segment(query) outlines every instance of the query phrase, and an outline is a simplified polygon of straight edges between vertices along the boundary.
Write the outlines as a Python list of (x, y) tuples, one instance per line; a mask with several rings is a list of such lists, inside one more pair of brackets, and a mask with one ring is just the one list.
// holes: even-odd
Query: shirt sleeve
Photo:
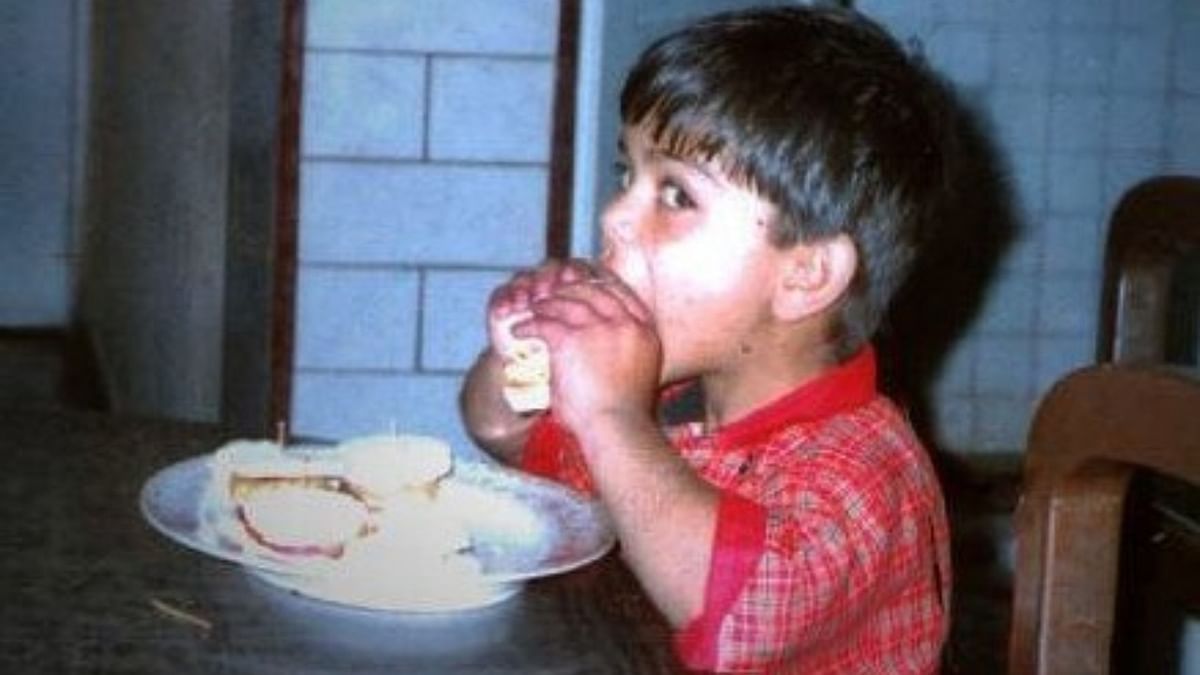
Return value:
[(758, 504), (727, 491), (720, 494), (712, 555), (702, 612), (676, 635), (675, 649), (683, 662), (693, 669), (711, 669), (716, 665), (719, 648), (718, 639), (721, 625), (757, 567), (764, 550), (766, 531), (766, 510)]
[(519, 468), (531, 474), (556, 481), (589, 496), (595, 494), (593, 483), (575, 437), (549, 413), (543, 415), (534, 421), (522, 452)]
[(898, 526), (884, 498), (853, 489), (826, 496), (799, 489), (792, 491), (785, 504), (760, 505), (730, 496), (723, 497), (719, 512), (705, 605), (700, 615), (677, 635), (677, 655), (691, 668), (727, 672), (759, 672), (774, 662), (791, 660), (798, 654), (820, 652), (820, 645), (845, 634), (845, 627), (871, 610), (891, 564), (891, 528)]

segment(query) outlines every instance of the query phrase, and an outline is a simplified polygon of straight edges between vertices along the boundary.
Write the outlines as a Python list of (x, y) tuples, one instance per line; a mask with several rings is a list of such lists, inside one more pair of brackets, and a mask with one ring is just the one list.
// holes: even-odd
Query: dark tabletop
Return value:
[(456, 613), (413, 615), (357, 610), (314, 601), (271, 586), (237, 566), (174, 544), (147, 525), (139, 514), (138, 497), (143, 482), (157, 470), (187, 457), (207, 453), (233, 435), (215, 426), (78, 413), (0, 411), (0, 504), (0, 673), (516, 673), (670, 673), (680, 671), (670, 655), (668, 630), (615, 554), (574, 572), (533, 582), (511, 599), (487, 608)]

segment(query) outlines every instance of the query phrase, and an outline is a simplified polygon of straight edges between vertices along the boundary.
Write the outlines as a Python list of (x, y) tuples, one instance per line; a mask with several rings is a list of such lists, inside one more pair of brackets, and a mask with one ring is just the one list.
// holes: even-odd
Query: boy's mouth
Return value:
[(616, 276), (632, 290), (653, 314), (655, 309), (653, 301), (653, 274), (649, 264), (643, 257), (631, 255), (620, 255), (610, 246), (605, 246), (598, 259), (599, 265)]

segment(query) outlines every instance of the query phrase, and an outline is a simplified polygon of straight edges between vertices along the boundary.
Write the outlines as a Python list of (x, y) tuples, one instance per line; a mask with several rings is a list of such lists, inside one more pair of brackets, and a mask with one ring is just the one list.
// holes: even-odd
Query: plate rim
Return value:
[[(599, 501), (579, 494), (567, 487), (552, 480), (527, 473), (486, 458), (476, 459), (456, 456), (454, 461), (455, 473), (462, 466), (466, 467), (465, 472), (481, 471), (499, 474), (521, 483), (526, 483), (537, 487), (588, 511), (599, 535), (597, 545), (586, 554), (555, 565), (520, 571), (481, 573), (482, 580), (496, 584), (511, 584), (565, 573), (592, 563), (604, 556), (616, 546), (617, 538), (610, 516)], [(138, 503), (142, 519), (161, 535), (186, 549), (249, 569), (277, 574), (320, 577), (336, 569), (336, 561), (325, 564), (315, 560), (304, 564), (295, 564), (226, 551), (199, 544), (196, 539), (167, 526), (154, 512), (151, 503), (153, 491), (171, 474), (194, 470), (210, 471), (209, 465), (214, 453), (210, 452), (184, 458), (158, 468), (145, 479), (139, 491)], [(198, 523), (202, 518), (199, 503), (194, 506)]]

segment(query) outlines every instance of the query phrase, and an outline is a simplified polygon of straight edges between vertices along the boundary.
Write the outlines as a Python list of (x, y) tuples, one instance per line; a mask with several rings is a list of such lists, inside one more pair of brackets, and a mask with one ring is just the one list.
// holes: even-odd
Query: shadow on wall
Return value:
[(924, 249), (906, 285), (898, 293), (878, 337), (881, 377), (884, 389), (908, 411), (919, 434), (929, 444), (941, 469), (953, 460), (934, 445), (941, 435), (935, 425), (930, 391), (953, 347), (979, 314), (987, 286), (994, 277), (999, 262), (1014, 239), (1018, 228), (1014, 210), (1014, 200), (1007, 174), (985, 124), (952, 91), (951, 86), (943, 84), (943, 93), (951, 108), (951, 130), (958, 139), (957, 156), (949, 181), (949, 198), (933, 220)]
[(1010, 514), (1020, 477), (972, 468), (964, 457), (937, 446), (943, 435), (937, 427), (931, 388), (944, 369), (948, 355), (980, 313), (986, 290), (1018, 230), (1008, 175), (982, 121), (943, 84), (943, 91), (952, 109), (952, 130), (958, 138), (956, 169), (950, 173), (950, 197), (934, 218), (924, 248), (907, 284), (901, 289), (877, 338), (881, 383), (886, 393), (906, 409), (919, 436), (926, 443), (942, 483), (951, 522), (955, 583), (953, 623), (944, 658), (945, 673), (1004, 673), (1011, 589), (1005, 551)]

